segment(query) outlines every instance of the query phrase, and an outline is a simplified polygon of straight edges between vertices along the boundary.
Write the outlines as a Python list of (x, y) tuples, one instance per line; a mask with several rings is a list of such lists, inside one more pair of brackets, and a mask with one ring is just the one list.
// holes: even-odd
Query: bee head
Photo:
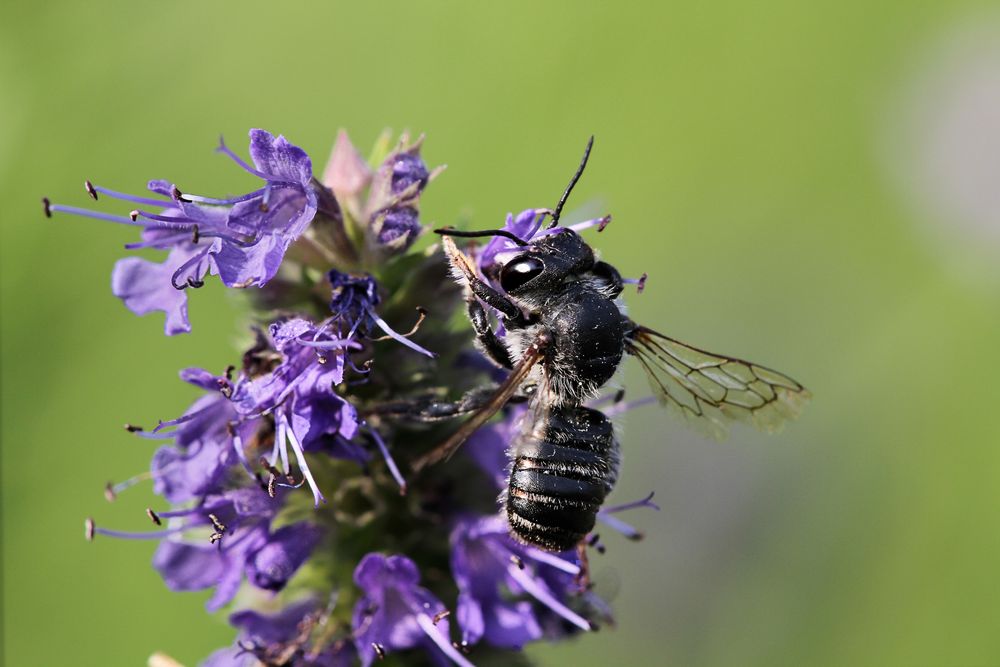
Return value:
[(512, 296), (522, 296), (535, 292), (548, 292), (564, 282), (567, 278), (587, 272), (594, 266), (595, 258), (592, 248), (573, 230), (563, 228), (557, 232), (545, 235), (528, 244), (520, 251), (499, 263), (497, 279), (502, 289)]

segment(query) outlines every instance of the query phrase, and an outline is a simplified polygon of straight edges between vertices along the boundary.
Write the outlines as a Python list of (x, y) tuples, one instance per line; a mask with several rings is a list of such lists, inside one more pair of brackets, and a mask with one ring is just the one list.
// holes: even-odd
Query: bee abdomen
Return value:
[(552, 551), (562, 551), (573, 547), (593, 529), (598, 511), (613, 484), (617, 471), (617, 451), (610, 423), (601, 412), (577, 406), (566, 406), (552, 411), (543, 427), (523, 438), (516, 449), (506, 500), (506, 509), (512, 533), (519, 540)]

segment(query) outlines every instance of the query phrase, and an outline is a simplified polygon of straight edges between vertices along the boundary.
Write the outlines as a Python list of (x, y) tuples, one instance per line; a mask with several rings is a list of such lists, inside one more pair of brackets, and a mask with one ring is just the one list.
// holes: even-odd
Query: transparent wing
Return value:
[(716, 354), (688, 345), (642, 326), (637, 326), (627, 335), (626, 350), (638, 359), (646, 371), (652, 388), (662, 403), (677, 411), (694, 426), (720, 439), (728, 435), (728, 421), (735, 420), (748, 423), (765, 432), (776, 432), (787, 422), (798, 416), (811, 395), (800, 383), (783, 374), (763, 366), (736, 358)]
[(442, 444), (416, 460), (412, 466), (415, 471), (451, 457), (458, 448), (480, 427), (496, 414), (516, 393), (536, 363), (543, 359), (545, 350), (551, 341), (547, 334), (540, 334), (524, 353), (521, 359), (487, 403), (470, 417), (465, 423)]

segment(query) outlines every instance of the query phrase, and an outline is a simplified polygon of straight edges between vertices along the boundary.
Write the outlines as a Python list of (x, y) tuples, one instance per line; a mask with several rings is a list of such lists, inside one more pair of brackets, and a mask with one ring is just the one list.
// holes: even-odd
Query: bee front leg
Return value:
[(467, 299), (468, 315), (476, 334), (480, 350), (499, 366), (508, 369), (513, 369), (513, 363), (508, 350), (492, 329), (485, 309), (477, 298), (471, 297)]

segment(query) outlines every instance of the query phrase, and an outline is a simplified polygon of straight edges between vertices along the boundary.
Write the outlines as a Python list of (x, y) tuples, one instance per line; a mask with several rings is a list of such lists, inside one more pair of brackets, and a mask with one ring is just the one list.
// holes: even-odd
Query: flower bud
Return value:
[(391, 190), (393, 194), (400, 194), (417, 183), (417, 193), (423, 190), (429, 179), (429, 172), (419, 153), (419, 146), (415, 146), (411, 151), (398, 154), (394, 157), (389, 157), (392, 161), (391, 182)]
[(399, 206), (387, 210), (377, 215), (373, 220), (372, 229), (375, 240), (379, 247), (394, 253), (406, 251), (419, 234), (421, 230), (417, 208), (409, 206)]

